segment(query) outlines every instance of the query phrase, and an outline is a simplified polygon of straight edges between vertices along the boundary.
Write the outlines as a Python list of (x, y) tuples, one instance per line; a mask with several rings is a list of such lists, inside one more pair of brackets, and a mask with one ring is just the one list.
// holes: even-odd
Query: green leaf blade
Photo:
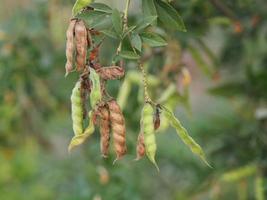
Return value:
[(112, 14), (112, 7), (111, 9), (108, 5), (101, 3), (93, 3), (89, 5), (91, 6), (90, 7), (94, 8), (95, 11), (98, 11), (103, 12), (108, 14)]
[(167, 44), (167, 42), (159, 35), (155, 33), (149, 32), (145, 32), (141, 34), (141, 37), (144, 43), (145, 43), (152, 47), (159, 47), (166, 46)]
[(141, 21), (138, 23), (137, 22), (137, 26), (135, 30), (136, 33), (140, 33), (141, 32), (146, 28), (151, 25), (156, 21), (157, 17), (158, 16), (149, 16), (147, 17), (146, 17)]
[(123, 25), (121, 16), (120, 12), (116, 9), (114, 9), (112, 13), (112, 22), (114, 29), (119, 36), (121, 36), (123, 31)]
[(131, 42), (134, 48), (135, 48), (139, 51), (141, 52), (142, 50), (142, 41), (140, 36), (138, 35), (140, 34), (132, 34), (131, 37)]
[(186, 29), (183, 21), (181, 17), (178, 13), (170, 4), (160, 0), (156, 0), (156, 7), (159, 19), (161, 22), (163, 24), (168, 28), (170, 29), (177, 30), (181, 31), (186, 32)]
[(133, 60), (137, 60), (141, 57), (139, 55), (131, 51), (121, 51), (119, 54), (119, 56), (125, 59)]
[(157, 11), (155, 5), (154, 0), (142, 0), (142, 10), (145, 17), (152, 16), (157, 16)]

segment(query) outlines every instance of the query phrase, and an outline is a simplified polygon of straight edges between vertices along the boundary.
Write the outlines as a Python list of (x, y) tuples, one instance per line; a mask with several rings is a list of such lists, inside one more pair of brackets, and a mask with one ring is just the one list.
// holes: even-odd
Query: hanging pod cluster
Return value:
[[(165, 126), (163, 122), (167, 119), (167, 123), (176, 129), (177, 134), (185, 144), (189, 147), (192, 152), (198, 156), (208, 165), (205, 155), (201, 147), (194, 140), (176, 117), (173, 112), (163, 105), (154, 103), (149, 97), (147, 89), (147, 85), (153, 83), (156, 85), (161, 84), (159, 80), (146, 75), (144, 69), (140, 67), (142, 76), (129, 73), (125, 81), (121, 87), (121, 92), (119, 94), (119, 103), (107, 93), (106, 86), (107, 81), (119, 79), (125, 76), (124, 64), (122, 61), (117, 65), (113, 63), (111, 66), (103, 67), (100, 62), (99, 55), (100, 50), (103, 43), (95, 38), (103, 33), (101, 33), (94, 29), (89, 27), (82, 19), (74, 18), (70, 20), (68, 28), (66, 32), (66, 55), (67, 61), (65, 66), (66, 76), (75, 71), (79, 73), (79, 77), (72, 91), (71, 98), (71, 105), (74, 136), (69, 145), (69, 151), (85, 142), (87, 138), (92, 135), (97, 127), (99, 128), (100, 138), (100, 150), (103, 157), (107, 158), (109, 154), (110, 141), (113, 139), (113, 146), (116, 157), (114, 162), (122, 158), (127, 153), (125, 119), (121, 109), (126, 104), (127, 98), (130, 92), (130, 83), (135, 82), (143, 84), (141, 95), (145, 102), (142, 110), (140, 124), (140, 131), (137, 139), (136, 152), (136, 161), (146, 156), (156, 167), (159, 170), (156, 160), (157, 145), (156, 140), (156, 130), (161, 126)], [(87, 1), (80, 1), (78, 0), (74, 7), (74, 13), (82, 12), (84, 9), (89, 12), (95, 9), (92, 7), (86, 7)], [(160, 103), (164, 103), (169, 97), (177, 88), (171, 86), (170, 90), (165, 92), (159, 100)], [(188, 86), (191, 80), (188, 73), (184, 70), (184, 85)], [(101, 4), (93, 4), (98, 9), (107, 9), (107, 7), (99, 7)], [(120, 14), (117, 18), (121, 19)]]
[[(71, 102), (72, 116), (74, 136), (71, 141), (69, 147), (69, 151), (85, 142), (87, 138), (95, 132), (95, 127), (99, 127), (100, 137), (100, 149), (103, 157), (108, 158), (111, 134), (112, 131), (113, 136), (114, 150), (117, 156), (115, 161), (121, 158), (125, 155), (127, 150), (126, 143), (126, 135), (125, 120), (121, 110), (117, 103), (106, 91), (105, 84), (107, 80), (112, 80), (119, 79), (124, 76), (124, 68), (121, 66), (115, 66), (103, 67), (99, 62), (99, 54), (100, 44), (95, 44), (92, 36), (99, 33), (93, 29), (88, 28), (82, 20), (76, 19), (71, 19), (66, 34), (67, 38), (66, 49), (66, 55), (67, 61), (65, 66), (66, 76), (71, 72), (76, 71), (80, 74), (80, 77), (72, 91), (71, 98)], [(83, 125), (88, 122), (87, 126)], [(89, 112), (86, 111), (90, 108)]]

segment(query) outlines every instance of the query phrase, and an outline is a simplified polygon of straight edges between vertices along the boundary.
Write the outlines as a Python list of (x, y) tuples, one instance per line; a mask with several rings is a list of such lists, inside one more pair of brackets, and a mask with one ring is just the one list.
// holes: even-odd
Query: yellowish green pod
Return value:
[(144, 135), (144, 142), (146, 150), (146, 154), (149, 159), (156, 167), (159, 171), (159, 169), (156, 163), (155, 158), (157, 148), (155, 135), (154, 132), (154, 125), (153, 120), (154, 110), (151, 104), (147, 103), (145, 103), (145, 104), (142, 111), (141, 125), (143, 129)]
[(91, 91), (90, 96), (91, 107), (94, 108), (97, 103), (100, 102), (102, 97), (101, 96), (101, 92), (100, 77), (93, 68), (90, 68), (90, 79), (92, 83), (92, 87)]
[(95, 129), (94, 124), (92, 118), (92, 111), (90, 111), (88, 115), (89, 117), (89, 124), (87, 128), (85, 129), (83, 133), (79, 135), (75, 135), (72, 139), (69, 145), (68, 150), (69, 152), (74, 148), (80, 145), (90, 136), (94, 133)]
[(78, 81), (72, 91), (71, 100), (72, 119), (73, 123), (73, 129), (75, 136), (80, 135), (83, 133), (83, 110), (81, 94), (81, 83), (82, 82)]

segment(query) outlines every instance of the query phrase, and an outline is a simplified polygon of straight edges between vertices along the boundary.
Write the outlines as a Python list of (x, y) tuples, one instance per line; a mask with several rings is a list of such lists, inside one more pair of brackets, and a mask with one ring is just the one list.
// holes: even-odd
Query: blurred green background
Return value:
[[(68, 78), (64, 78), (65, 52), (65, 34), (74, 0), (1, 0), (0, 7), (0, 200), (83, 200), (87, 199), (100, 200), (137, 200), (142, 199), (165, 200), (198, 200), (219, 199), (228, 200), (267, 199), (267, 179), (267, 11), (267, 4), (265, 0), (228, 0), (224, 1), (214, 0), (179, 0), (172, 2), (183, 18), (188, 29), (187, 33), (169, 33), (169, 48), (148, 64), (150, 72), (158, 78), (166, 65), (185, 66), (190, 71), (192, 78), (188, 98), (182, 99), (176, 98), (172, 99), (176, 114), (191, 134), (204, 149), (213, 168), (208, 168), (183, 144), (172, 129), (167, 129), (157, 134), (158, 151), (157, 158), (160, 169), (160, 174), (146, 158), (134, 163), (136, 139), (139, 129), (139, 119), (142, 104), (138, 99), (138, 87), (134, 85), (124, 111), (127, 123), (127, 135), (128, 155), (113, 166), (114, 153), (106, 160), (101, 158), (99, 150), (99, 134), (95, 134), (86, 143), (70, 154), (66, 151), (68, 144), (73, 135), (70, 112), (70, 94), (78, 75), (72, 73)], [(106, 41), (103, 51), (103, 63), (108, 64), (111, 54), (109, 49), (114, 49), (114, 41)], [(159, 97), (169, 85), (164, 79), (159, 79), (161, 85), (151, 88), (151, 93)], [(110, 93), (116, 97), (122, 81), (109, 82)], [(130, 16), (133, 20), (138, 17), (139, 1), (132, 1)], [(107, 1), (110, 6), (121, 8), (123, 1)], [(174, 82), (179, 93), (179, 81), (167, 74), (166, 80)], [(135, 69), (132, 63), (128, 63), (127, 69)]]

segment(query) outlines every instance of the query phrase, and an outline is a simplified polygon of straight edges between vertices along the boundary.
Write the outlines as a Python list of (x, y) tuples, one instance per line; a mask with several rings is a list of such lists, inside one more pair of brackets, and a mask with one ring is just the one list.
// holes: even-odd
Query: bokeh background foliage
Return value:
[[(76, 78), (76, 74), (71, 74), (68, 79), (64, 79), (65, 47), (65, 32), (74, 1), (68, 0), (23, 0), (19, 1), (3, 0), (0, 7), (0, 162), (0, 200), (27, 199), (60, 199), (64, 200), (81, 199), (177, 199), (181, 200), (194, 199), (252, 199), (263, 200), (267, 189), (267, 161), (266, 157), (267, 147), (267, 27), (267, 6), (265, 0), (222, 1), (214, 0), (204, 1), (200, 0), (174, 1), (172, 3), (184, 19), (188, 32), (169, 32), (165, 35), (170, 44), (165, 50), (156, 50), (156, 58), (147, 62), (148, 69), (154, 77), (150, 90), (153, 96), (158, 98), (173, 82), (177, 92), (168, 98), (168, 103), (177, 108), (176, 113), (189, 131), (203, 147), (214, 169), (209, 169), (196, 158), (192, 156), (190, 150), (184, 146), (172, 129), (157, 133), (158, 151), (157, 160), (161, 170), (159, 174), (146, 159), (134, 163), (135, 145), (139, 127), (139, 117), (142, 103), (138, 97), (140, 90), (138, 84), (133, 84), (124, 112), (127, 120), (128, 155), (113, 167), (112, 163), (114, 155), (105, 161), (99, 156), (99, 137), (96, 133), (86, 144), (71, 154), (67, 154), (67, 146), (72, 134), (69, 97)], [(185, 66), (191, 72), (192, 82), (188, 90), (181, 87), (180, 69)], [(109, 64), (115, 41), (107, 40), (102, 51), (102, 63)], [(119, 87), (123, 80), (110, 82), (109, 87), (110, 93), (116, 97), (119, 92)], [(130, 15), (132, 21), (138, 19), (139, 1), (132, 3)], [(105, 1), (111, 6), (121, 9), (123, 3), (115, 1)], [(129, 63), (127, 70), (135, 70), (136, 66)]]

